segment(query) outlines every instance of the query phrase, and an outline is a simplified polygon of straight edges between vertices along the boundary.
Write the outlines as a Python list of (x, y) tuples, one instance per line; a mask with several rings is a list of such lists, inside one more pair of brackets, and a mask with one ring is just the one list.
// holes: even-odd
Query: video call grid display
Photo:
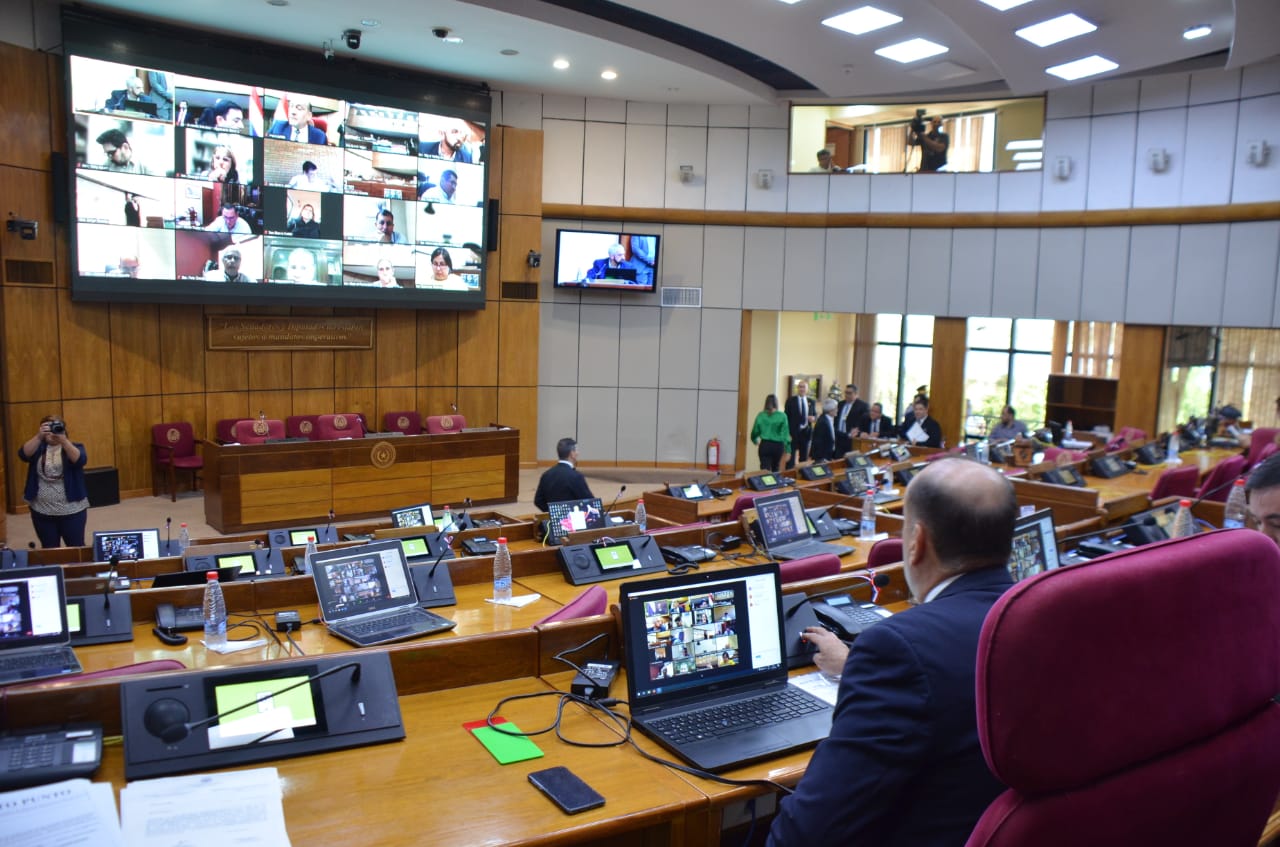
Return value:
[(130, 52), (126, 61), (105, 60), (103, 46), (74, 40), (84, 30), (72, 25), (67, 38), (71, 146), (73, 243), (77, 273), (73, 293), (86, 299), (114, 297), (172, 302), (246, 302), (430, 307), (482, 306), (486, 234), (487, 112), (445, 107), (450, 98), (424, 94), (420, 100), (443, 104), (436, 110), (416, 108), (398, 96), (362, 93), (270, 77), (257, 80), (211, 62), (206, 70), (182, 61), (155, 62)]

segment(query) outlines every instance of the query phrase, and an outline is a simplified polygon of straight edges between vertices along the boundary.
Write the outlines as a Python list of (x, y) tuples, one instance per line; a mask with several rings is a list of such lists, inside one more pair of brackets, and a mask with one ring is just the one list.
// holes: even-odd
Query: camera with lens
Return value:
[(914, 134), (919, 135), (925, 134), (925, 119), (926, 109), (920, 108), (915, 111), (915, 115), (910, 124), (911, 130)]
[(63, 435), (66, 431), (65, 423), (60, 420), (55, 420), (49, 423), (49, 433), (57, 435)]

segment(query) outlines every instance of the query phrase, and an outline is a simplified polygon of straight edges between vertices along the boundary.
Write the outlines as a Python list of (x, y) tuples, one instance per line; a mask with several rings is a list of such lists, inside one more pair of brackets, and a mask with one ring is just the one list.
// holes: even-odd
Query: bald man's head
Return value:
[(933, 550), (940, 565), (947, 571), (959, 572), (1006, 564), (1010, 555), (1013, 527), (1018, 508), (1011, 483), (991, 467), (963, 458), (949, 458), (932, 462), (913, 478), (907, 489), (904, 506), (904, 519), (908, 527), (917, 524), (925, 527)]

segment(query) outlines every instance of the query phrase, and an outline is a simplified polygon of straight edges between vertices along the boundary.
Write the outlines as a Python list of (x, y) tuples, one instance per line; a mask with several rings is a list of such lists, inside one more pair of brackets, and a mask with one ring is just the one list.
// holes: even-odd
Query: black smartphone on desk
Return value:
[(567, 814), (575, 814), (602, 806), (606, 799), (565, 767), (560, 766), (532, 772), (528, 776), (529, 781)]

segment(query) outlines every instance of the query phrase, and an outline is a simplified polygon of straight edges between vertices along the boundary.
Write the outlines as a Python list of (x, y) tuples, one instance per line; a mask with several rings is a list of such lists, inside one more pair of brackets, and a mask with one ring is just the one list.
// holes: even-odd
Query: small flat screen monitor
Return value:
[(250, 551), (243, 553), (221, 554), (215, 557), (215, 563), (218, 569), (225, 567), (231, 567), (238, 568), (238, 572), (242, 575), (254, 575), (257, 571), (255, 557)]
[(873, 471), (863, 467), (849, 468), (846, 472), (846, 479), (855, 492), (865, 493), (868, 489), (876, 488), (873, 477)]
[(620, 542), (602, 545), (594, 548), (594, 555), (602, 571), (607, 572), (630, 570), (639, 568), (641, 565), (630, 545), (625, 542)]
[(392, 526), (397, 528), (423, 526), (428, 527), (434, 526), (431, 505), (425, 503), (414, 506), (394, 510), (390, 513)]
[(286, 740), (325, 732), (327, 727), (319, 681), (309, 680), (319, 668), (303, 666), (286, 673), (279, 671), (255, 671), (234, 675), (207, 678), (204, 683), (204, 692), (209, 714), (222, 716), (205, 730), (210, 748), (216, 749)]
[(310, 542), (319, 542), (319, 533), (315, 528), (306, 529), (290, 530), (289, 535), (291, 545), (299, 546), (304, 545)]
[(588, 529), (600, 529), (606, 526), (602, 501), (598, 498), (548, 503), (548, 541), (558, 541), (570, 533)]
[(419, 535), (399, 539), (406, 559), (411, 562), (429, 557), (430, 555), (430, 549), (426, 537)]
[(659, 235), (610, 231), (589, 231), (561, 229), (557, 231), (554, 285), (562, 288), (607, 289), (646, 292), (654, 291), (657, 278)]
[(154, 559), (160, 557), (160, 542), (158, 529), (141, 529), (104, 532), (93, 533), (94, 559), (98, 562), (107, 562), (114, 556), (122, 560)]
[(1012, 547), (1007, 569), (1015, 582), (1059, 567), (1059, 558), (1051, 508), (1044, 509), (1015, 520)]

